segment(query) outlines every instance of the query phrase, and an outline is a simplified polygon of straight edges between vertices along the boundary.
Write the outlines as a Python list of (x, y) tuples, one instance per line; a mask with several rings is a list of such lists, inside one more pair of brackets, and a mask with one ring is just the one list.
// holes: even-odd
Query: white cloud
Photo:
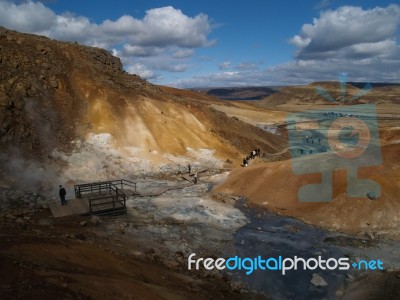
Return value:
[(143, 19), (136, 19), (128, 15), (124, 15), (114, 21), (106, 20), (100, 24), (92, 23), (87, 17), (68, 14), (57, 15), (40, 2), (29, 1), (19, 4), (14, 4), (8, 1), (1, 1), (0, 6), (0, 24), (8, 28), (28, 32), (48, 35), (49, 37), (67, 40), (74, 39), (83, 43), (93, 45), (93, 43), (110, 45), (124, 42), (128, 42), (136, 46), (149, 47), (161, 47), (174, 46), (188, 48), (204, 47), (211, 43), (207, 37), (211, 30), (211, 25), (207, 15), (199, 14), (194, 17), (187, 16), (180, 10), (169, 6), (147, 10)]
[(31, 1), (25, 2), (18, 5), (8, 1), (0, 1), (0, 22), (2, 26), (19, 31), (28, 32), (41, 32), (50, 28), (56, 24), (56, 14), (52, 11), (39, 2), (36, 3)]
[(131, 73), (132, 74), (136, 74), (143, 78), (148, 79), (153, 79), (157, 77), (157, 76), (153, 70), (147, 68), (144, 64), (140, 63), (130, 63), (128, 67), (127, 68), (127, 72)]
[(145, 47), (134, 45), (128, 44), (124, 44), (121, 53), (122, 55), (131, 56), (138, 56), (142, 57), (155, 56), (161, 54), (163, 51), (163, 49), (159, 47)]
[(150, 45), (167, 46), (174, 45), (184, 47), (204, 47), (208, 44), (207, 35), (210, 31), (211, 27), (207, 16), (203, 14), (198, 15), (193, 18), (184, 15), (181, 10), (169, 6), (165, 7), (152, 9), (147, 11), (144, 19), (140, 21), (139, 30), (136, 30), (135, 35), (133, 38), (139, 45)]
[(298, 48), (297, 55), (297, 59), (309, 59), (327, 57), (331, 57), (333, 53), (340, 52), (340, 56), (346, 56), (346, 53), (349, 48), (359, 44), (372, 44), (395, 39), (400, 20), (400, 5), (391, 5), (385, 8), (378, 7), (368, 10), (364, 10), (359, 7), (345, 6), (333, 11), (329, 10), (321, 13), (320, 18), (314, 19), (313, 24), (307, 24), (303, 25), (300, 33), (291, 39), (291, 43)]
[(348, 48), (346, 52), (347, 52), (348, 56), (359, 57), (361, 58), (366, 57), (395, 57), (400, 58), (400, 50), (398, 45), (397, 45), (395, 40), (390, 40), (389, 39), (374, 43), (362, 43), (353, 45)]
[(163, 71), (172, 72), (184, 72), (189, 69), (190, 65), (183, 62), (178, 63), (170, 56), (159, 56), (161, 57), (156, 57), (152, 59), (147, 61), (147, 63), (151, 68)]
[(167, 7), (156, 8), (146, 11), (145, 17), (140, 20), (128, 15), (121, 16), (117, 21), (106, 20), (99, 26), (102, 32), (106, 34), (111, 34), (128, 40), (136, 45), (143, 46), (155, 46), (159, 47), (172, 46), (176, 46), (190, 48), (205, 47), (212, 41), (208, 41), (207, 36), (211, 29), (211, 25), (207, 15), (201, 14), (194, 17), (188, 17), (180, 10), (169, 6)]
[(242, 62), (244, 63), (239, 63), (236, 67), (237, 69), (242, 70), (254, 70), (258, 68), (258, 64), (254, 63), (246, 62)]
[(61, 15), (57, 15), (56, 20), (54, 26), (47, 30), (41, 31), (36, 33), (44, 34), (50, 37), (58, 39), (70, 41), (73, 40), (83, 42), (93, 45), (100, 44), (108, 44), (101, 40), (95, 41), (96, 35), (99, 34), (99, 29), (97, 25), (93, 24), (85, 17), (77, 16), (70, 14), (65, 14)]
[(106, 20), (102, 23), (102, 27), (105, 33), (120, 36), (124, 36), (128, 35), (133, 34), (137, 31), (140, 25), (141, 24), (139, 20), (135, 19), (132, 16), (126, 15), (119, 17), (116, 21), (112, 21), (108, 19)]
[(173, 55), (174, 58), (182, 59), (190, 57), (194, 54), (194, 50), (192, 49), (178, 49)]
[(231, 62), (229, 61), (225, 61), (223, 62), (218, 66), (220, 70), (225, 70), (230, 68), (231, 66)]
[(161, 71), (162, 70), (173, 72), (185, 72), (190, 66), (185, 64), (182, 64), (178, 65), (173, 65), (175, 66), (168, 65), (164, 67), (160, 67)]

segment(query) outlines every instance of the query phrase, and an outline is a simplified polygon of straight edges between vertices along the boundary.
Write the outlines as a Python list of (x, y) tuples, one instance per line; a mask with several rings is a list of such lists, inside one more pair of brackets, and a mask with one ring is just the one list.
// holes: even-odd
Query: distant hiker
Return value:
[(198, 175), (197, 171), (194, 175), (194, 183), (197, 184), (198, 180)]
[(62, 185), (59, 185), (59, 194), (61, 202), (62, 205), (66, 205), (67, 203), (65, 197), (66, 196), (66, 192), (65, 188), (62, 187)]
[(191, 164), (188, 164), (188, 168), (189, 174), (191, 174), (192, 168)]
[(248, 158), (247, 157), (243, 159), (243, 165), (244, 167), (248, 166)]
[(257, 148), (257, 155), (260, 156), (261, 152), (260, 153), (260, 148)]

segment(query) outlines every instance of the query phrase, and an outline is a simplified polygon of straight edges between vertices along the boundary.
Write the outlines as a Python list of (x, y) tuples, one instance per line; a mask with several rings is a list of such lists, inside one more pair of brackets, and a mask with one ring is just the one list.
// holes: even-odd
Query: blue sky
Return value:
[(268, 1), (264, 0), (234, 1), (178, 1), (126, 0), (104, 1), (50, 0), (44, 1), (21, 1), (2, 0), (0, 4), (0, 25), (20, 31), (41, 34), (55, 39), (77, 41), (83, 44), (103, 47), (120, 57), (127, 71), (141, 76), (154, 83), (183, 87), (268, 85), (302, 84), (322, 80), (336, 80), (339, 72), (346, 72), (351, 81), (382, 81), (399, 82), (400, 74), (399, 26), (400, 22), (400, 6), (392, 1), (345, 1), (333, 0), (311, 1)]

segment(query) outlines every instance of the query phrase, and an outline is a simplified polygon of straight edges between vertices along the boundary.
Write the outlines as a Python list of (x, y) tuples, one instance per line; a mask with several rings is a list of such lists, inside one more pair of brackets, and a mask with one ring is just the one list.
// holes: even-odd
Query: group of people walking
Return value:
[(261, 154), (260, 148), (257, 148), (252, 151), (251, 151), (249, 156), (245, 157), (243, 160), (243, 165), (244, 167), (248, 166), (249, 161), (250, 159), (254, 159), (257, 157), (255, 156), (260, 156)]

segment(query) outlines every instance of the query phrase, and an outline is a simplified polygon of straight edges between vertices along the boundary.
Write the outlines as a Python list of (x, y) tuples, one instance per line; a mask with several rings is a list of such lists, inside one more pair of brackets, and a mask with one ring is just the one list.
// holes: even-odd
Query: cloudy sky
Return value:
[(0, 25), (17, 31), (34, 33), (65, 41), (76, 41), (82, 44), (103, 47), (121, 58), (126, 71), (137, 74), (154, 83), (182, 87), (192, 87), (302, 84), (322, 80), (336, 80), (339, 73), (347, 73), (350, 81), (381, 82), (400, 82), (400, 5), (392, 1), (375, 1), (305, 0), (301, 1), (281, 0), (251, 0), (247, 1), (207, 0), (196, 1), (180, 0), (171, 1), (135, 0), (94, 1), (64, 0), (22, 1), (0, 0)]

